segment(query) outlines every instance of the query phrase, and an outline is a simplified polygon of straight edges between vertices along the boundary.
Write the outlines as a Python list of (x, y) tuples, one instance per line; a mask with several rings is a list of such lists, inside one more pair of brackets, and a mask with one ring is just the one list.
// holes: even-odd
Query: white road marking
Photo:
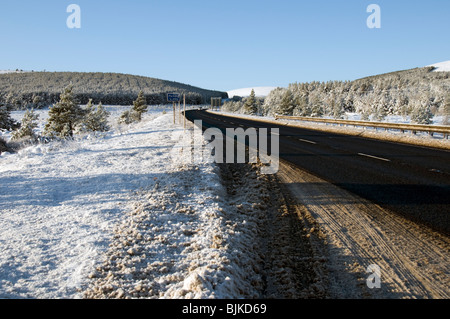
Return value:
[(430, 172), (432, 172), (444, 174), (449, 174), (449, 173), (442, 171), (438, 169), (429, 169)]
[(362, 153), (358, 153), (358, 155), (367, 157), (380, 160), (388, 162), (391, 162), (391, 160), (375, 156)]
[(306, 143), (315, 144), (315, 145), (318, 143), (315, 142), (303, 139), (300, 139), (298, 140)]

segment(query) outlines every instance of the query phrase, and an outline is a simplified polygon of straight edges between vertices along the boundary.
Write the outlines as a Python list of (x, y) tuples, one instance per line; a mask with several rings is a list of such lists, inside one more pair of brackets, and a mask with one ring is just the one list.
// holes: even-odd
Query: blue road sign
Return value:
[(172, 94), (168, 93), (170, 94), (167, 94), (167, 98), (168, 102), (179, 102), (180, 100), (180, 94), (175, 94), (177, 93)]

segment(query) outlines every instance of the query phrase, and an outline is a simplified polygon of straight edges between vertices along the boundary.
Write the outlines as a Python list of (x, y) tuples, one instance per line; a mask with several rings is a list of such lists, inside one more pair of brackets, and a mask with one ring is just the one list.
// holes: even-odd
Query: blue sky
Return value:
[[(290, 83), (299, 82), (337, 80), (351, 80), (371, 75), (428, 65), (432, 63), (450, 60), (450, 1), (446, 0), (370, 0), (325, 1), (279, 0), (273, 1), (233, 0), (229, 1), (207, 0), (70, 0), (10, 1), (0, 0), (0, 70), (9, 69), (94, 72), (113, 72), (134, 74), (181, 82), (209, 89), (226, 90), (255, 86), (286, 86)], [(366, 11), (367, 6), (373, 3), (381, 7), (381, 29), (369, 29), (365, 23), (369, 15)], [(69, 29), (65, 23), (70, 14), (65, 10), (72, 3), (81, 7), (81, 29)]]

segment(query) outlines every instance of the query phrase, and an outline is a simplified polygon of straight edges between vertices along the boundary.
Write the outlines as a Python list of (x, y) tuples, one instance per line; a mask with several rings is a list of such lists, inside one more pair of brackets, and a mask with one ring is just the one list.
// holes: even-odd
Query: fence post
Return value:
[(186, 129), (186, 103), (185, 94), (183, 94), (183, 104), (184, 114), (183, 112), (184, 118), (184, 129)]
[(175, 125), (176, 121), (176, 115), (175, 102), (173, 102), (173, 122)]

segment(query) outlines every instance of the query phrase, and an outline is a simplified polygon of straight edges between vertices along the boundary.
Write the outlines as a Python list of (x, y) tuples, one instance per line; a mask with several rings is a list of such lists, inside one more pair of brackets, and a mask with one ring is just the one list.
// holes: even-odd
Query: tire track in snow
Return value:
[[(377, 298), (449, 298), (449, 274), (447, 268), (450, 261), (449, 249), (450, 243), (448, 238), (417, 225), (387, 211), (376, 205), (362, 199), (304, 172), (298, 170), (287, 163), (283, 163), (279, 174), (280, 178), (317, 221), (327, 235), (329, 241), (331, 293), (336, 297)], [(381, 278), (382, 288), (370, 290), (365, 284), (365, 280), (371, 274), (364, 272), (370, 264), (376, 264), (381, 267), (382, 274)]]

